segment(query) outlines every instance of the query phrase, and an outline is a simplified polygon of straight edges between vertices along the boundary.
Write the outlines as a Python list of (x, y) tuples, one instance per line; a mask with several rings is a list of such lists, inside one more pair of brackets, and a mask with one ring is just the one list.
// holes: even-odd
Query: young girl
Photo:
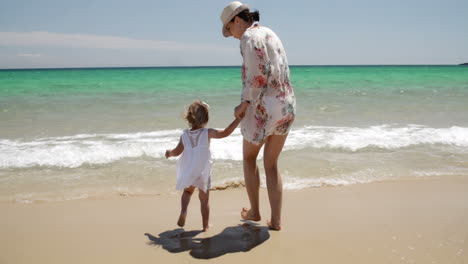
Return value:
[(177, 179), (176, 190), (183, 190), (181, 201), (181, 212), (177, 223), (180, 228), (184, 226), (187, 213), (187, 208), (195, 188), (199, 188), (199, 197), (201, 205), (201, 209), (203, 225), (203, 231), (207, 230), (209, 226), (209, 190), (211, 186), (211, 164), (210, 139), (215, 138), (223, 138), (229, 136), (239, 124), (242, 119), (237, 118), (228, 126), (224, 130), (219, 130), (205, 127), (209, 120), (209, 112), (208, 105), (201, 101), (195, 101), (188, 108), (185, 118), (188, 122), (191, 128), (184, 130), (177, 146), (171, 150), (166, 150), (165, 154), (166, 158), (182, 155), (177, 162)]

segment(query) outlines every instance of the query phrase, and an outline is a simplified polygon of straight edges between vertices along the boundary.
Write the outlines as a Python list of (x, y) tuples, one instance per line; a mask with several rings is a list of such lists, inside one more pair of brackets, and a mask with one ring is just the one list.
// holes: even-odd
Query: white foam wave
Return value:
[(307, 126), (302, 129), (291, 132), (284, 150), (296, 149), (300, 147), (305, 148), (319, 148), (342, 149), (350, 151), (355, 151), (369, 147), (388, 149), (394, 149), (406, 147), (414, 145), (421, 145), (426, 144), (433, 145), (437, 144), (461, 147), (468, 147), (468, 128), (455, 126), (448, 128), (434, 128), (418, 125), (397, 126), (395, 125), (381, 125), (364, 128), (348, 127), (337, 127)]
[(75, 135), (75, 136), (43, 138), (27, 142), (16, 140), (0, 140), (0, 168), (21, 168), (37, 166), (53, 166), (75, 168), (87, 164), (104, 164), (116, 161), (123, 158), (135, 158), (143, 156), (148, 156), (158, 158), (164, 157), (165, 150), (174, 146), (174, 142), (177, 142), (182, 130), (168, 130), (166, 131), (160, 131), (144, 133), (124, 134), (113, 134)]
[[(121, 159), (147, 156), (155, 158), (164, 158), (165, 150), (175, 147), (182, 132), (180, 129), (149, 132), (145, 132), (122, 134), (83, 134), (72, 136), (43, 138), (30, 141), (0, 139), (0, 168), (22, 168), (38, 166), (50, 166), (74, 168), (87, 164), (107, 164)], [(397, 126), (393, 125), (383, 125), (364, 128), (341, 127), (308, 126), (291, 131), (285, 146), (285, 151), (290, 151), (309, 148), (316, 149), (328, 149), (334, 151), (356, 151), (368, 148), (393, 149), (408, 147), (414, 145), (447, 146), (454, 146), (463, 151), (467, 151), (468, 143), (468, 128), (455, 126), (448, 128), (434, 128), (418, 125)], [(242, 137), (238, 128), (229, 138), (212, 140), (211, 147), (214, 160), (242, 160)]]

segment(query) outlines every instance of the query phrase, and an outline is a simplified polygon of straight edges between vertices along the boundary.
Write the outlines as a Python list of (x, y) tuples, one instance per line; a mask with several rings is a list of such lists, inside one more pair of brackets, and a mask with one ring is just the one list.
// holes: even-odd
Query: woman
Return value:
[(223, 24), (222, 31), (225, 37), (232, 36), (240, 40), (241, 54), (243, 58), (242, 73), (242, 80), (243, 86), (241, 102), (235, 109), (234, 115), (238, 118), (244, 117), (241, 123), (241, 129), (243, 137), (243, 160), (245, 184), (250, 202), (250, 209), (242, 208), (241, 217), (246, 220), (261, 221), (259, 207), (259, 191), (260, 181), (258, 168), (256, 162), (260, 149), (264, 144), (264, 153), (263, 157), (267, 186), (271, 209), (271, 220), (266, 223), (273, 230), (281, 230), (282, 182), (277, 165), (278, 158), (282, 150), (291, 126), (295, 117), (295, 97), (289, 78), (289, 69), (285, 52), (282, 43), (275, 33), (268, 28), (258, 24), (259, 18), (258, 11), (251, 13), (247, 5), (234, 1), (227, 5), (222, 12), (221, 19)]

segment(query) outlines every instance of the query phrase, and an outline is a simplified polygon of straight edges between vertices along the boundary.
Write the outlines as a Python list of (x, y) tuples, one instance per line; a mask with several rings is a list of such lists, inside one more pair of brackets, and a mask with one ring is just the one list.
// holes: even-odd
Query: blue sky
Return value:
[[(0, 0), (0, 68), (73, 67), (165, 66), (240, 65), (239, 40), (221, 37), (220, 12), (229, 1), (217, 0), (182, 1), (136, 0), (132, 1), (112, 0), (82, 0), (78, 1), (58, 0)], [(286, 1), (266, 0), (244, 2), (259, 10), (261, 15), (261, 24), (272, 28), (282, 39), (291, 65), (405, 64), (456, 64), (468, 61), (468, 0), (395, 0), (391, 1), (371, 0)]]

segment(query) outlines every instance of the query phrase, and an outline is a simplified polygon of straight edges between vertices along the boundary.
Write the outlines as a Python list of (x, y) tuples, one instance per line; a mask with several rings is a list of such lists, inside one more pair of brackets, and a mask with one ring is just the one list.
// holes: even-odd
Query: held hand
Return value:
[(165, 155), (165, 156), (167, 160), (170, 156), (170, 150), (166, 150)]
[(237, 119), (242, 119), (245, 115), (245, 109), (243, 109), (239, 106), (235, 108), (234, 115)]
[(244, 118), (246, 109), (247, 109), (248, 103), (242, 103), (235, 107), (234, 111), (234, 115), (237, 119), (241, 119)]

